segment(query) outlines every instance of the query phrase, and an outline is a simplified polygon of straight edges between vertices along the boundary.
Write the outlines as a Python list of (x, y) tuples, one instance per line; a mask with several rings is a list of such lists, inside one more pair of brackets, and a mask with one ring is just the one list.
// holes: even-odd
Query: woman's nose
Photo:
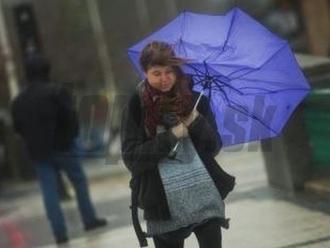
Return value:
[(161, 77), (161, 81), (167, 81), (168, 79), (168, 75), (164, 74), (162, 74)]

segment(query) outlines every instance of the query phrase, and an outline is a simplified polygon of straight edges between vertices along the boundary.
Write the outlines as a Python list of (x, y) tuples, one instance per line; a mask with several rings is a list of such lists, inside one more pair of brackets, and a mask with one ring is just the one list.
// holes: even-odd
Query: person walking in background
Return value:
[[(184, 248), (184, 240), (194, 231), (200, 248), (218, 248), (222, 246), (221, 227), (228, 228), (228, 221), (225, 217), (225, 206), (223, 201), (229, 192), (234, 188), (235, 178), (223, 171), (214, 158), (219, 153), (221, 146), (221, 140), (217, 130), (213, 114), (210, 108), (207, 98), (203, 96), (196, 110), (194, 106), (200, 93), (192, 91), (187, 77), (179, 67), (185, 60), (176, 57), (170, 45), (163, 42), (153, 41), (143, 49), (140, 59), (140, 65), (145, 73), (146, 79), (140, 83), (123, 112), (121, 134), (122, 148), (122, 156), (125, 164), (132, 174), (130, 185), (132, 189), (132, 211), (133, 223), (141, 246), (147, 246), (146, 237), (152, 237), (156, 248)], [(147, 233), (143, 232), (137, 218), (137, 207), (143, 208), (147, 226)], [(172, 150), (179, 141), (177, 150)]]
[(64, 243), (68, 241), (68, 235), (64, 217), (60, 205), (60, 200), (58, 188), (58, 179), (59, 171), (62, 170), (66, 173), (74, 188), (83, 224), (86, 231), (105, 226), (108, 221), (97, 217), (94, 207), (91, 201), (86, 177), (80, 163), (79, 157), (74, 154), (74, 143), (78, 133), (78, 120), (73, 106), (72, 97), (66, 89), (49, 83), (50, 66), (47, 60), (39, 55), (34, 55), (27, 58), (26, 62), (26, 76), (28, 83), (27, 87), (15, 98), (12, 104), (12, 115), (15, 130), (22, 136), (34, 165), (41, 189), (47, 216), (57, 243)]

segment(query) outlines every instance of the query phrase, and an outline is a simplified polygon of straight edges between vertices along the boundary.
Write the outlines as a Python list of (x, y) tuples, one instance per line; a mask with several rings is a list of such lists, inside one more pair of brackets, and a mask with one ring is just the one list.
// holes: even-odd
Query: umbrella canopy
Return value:
[(193, 90), (201, 92), (209, 98), (211, 107), (215, 116), (218, 130), (224, 146), (228, 146), (273, 137), (279, 135), (283, 127), (297, 106), (309, 92), (310, 87), (301, 71), (288, 42), (276, 36), (255, 20), (238, 8), (234, 8), (225, 15), (206, 15), (187, 12), (183, 12), (166, 25), (128, 49), (128, 55), (142, 79), (144, 75), (139, 65), (140, 53), (145, 46), (152, 41), (163, 41), (171, 44), (177, 56), (188, 59), (187, 63), (182, 66), (183, 70), (193, 78)]

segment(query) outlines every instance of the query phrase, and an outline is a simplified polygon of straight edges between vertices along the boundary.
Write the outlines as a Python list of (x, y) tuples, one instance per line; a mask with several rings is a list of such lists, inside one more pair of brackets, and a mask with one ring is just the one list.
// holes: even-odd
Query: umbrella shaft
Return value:
[[(176, 144), (170, 152), (169, 155), (170, 158), (175, 158), (177, 153), (177, 149), (179, 145), (179, 142), (181, 141), (177, 141)], [(196, 110), (199, 103), (203, 94), (204, 90), (203, 89), (200, 93), (200, 94), (194, 106), (193, 111)]]

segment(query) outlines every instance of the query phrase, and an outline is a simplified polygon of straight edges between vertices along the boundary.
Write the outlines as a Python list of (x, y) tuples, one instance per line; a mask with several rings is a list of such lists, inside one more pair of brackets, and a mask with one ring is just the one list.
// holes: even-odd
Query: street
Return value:
[[(330, 202), (329, 197), (305, 193), (292, 194), (268, 187), (260, 146), (255, 146), (252, 150), (232, 151), (225, 151), (218, 156), (218, 160), (226, 170), (237, 177), (237, 185), (234, 191), (226, 200), (226, 216), (231, 219), (229, 230), (223, 230), (223, 247), (238, 248), (288, 248), (301, 247), (322, 248), (330, 247)], [(130, 194), (128, 187), (129, 175), (124, 168), (118, 168), (115, 175), (104, 175), (91, 178), (91, 193), (97, 208), (99, 215), (108, 219), (109, 224), (106, 228), (88, 233), (84, 232), (79, 217), (74, 200), (63, 203), (71, 239), (70, 244), (61, 247), (107, 247), (130, 248), (139, 247), (131, 224), (129, 208)], [(33, 183), (28, 186), (29, 190), (24, 191), (24, 185), (20, 186), (25, 194), (12, 196), (7, 193), (1, 194), (0, 217), (0, 247), (55, 247), (49, 227), (45, 217), (37, 184)], [(186, 240), (186, 247), (193, 248), (198, 248), (196, 238), (192, 235)], [(149, 239), (149, 247), (153, 247), (152, 241)]]

